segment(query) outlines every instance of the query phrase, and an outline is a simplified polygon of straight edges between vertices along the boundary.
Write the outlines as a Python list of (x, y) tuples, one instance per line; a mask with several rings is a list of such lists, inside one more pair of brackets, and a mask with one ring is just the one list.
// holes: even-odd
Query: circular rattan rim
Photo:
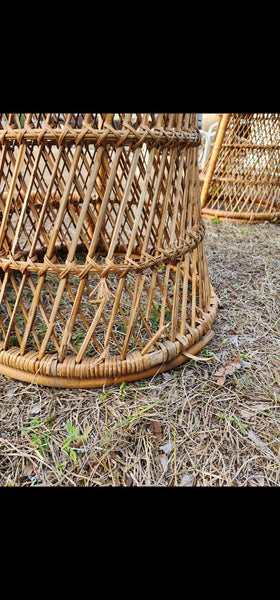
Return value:
[(140, 351), (135, 351), (128, 354), (123, 361), (118, 355), (108, 356), (102, 361), (91, 358), (83, 358), (81, 362), (77, 363), (74, 357), (67, 357), (59, 364), (56, 354), (47, 354), (39, 360), (37, 351), (31, 351), (21, 356), (19, 347), (12, 347), (7, 350), (0, 349), (0, 374), (30, 383), (35, 383), (46, 386), (65, 388), (89, 388), (114, 385), (126, 381), (132, 381), (152, 376), (180, 365), (189, 360), (189, 354), (195, 355), (208, 343), (214, 334), (211, 328), (216, 316), (218, 308), (218, 299), (211, 285), (211, 295), (207, 312), (203, 313), (199, 325), (195, 328), (188, 327), (189, 331), (187, 335), (176, 335), (176, 342), (167, 341), (158, 342), (158, 350), (142, 355)]

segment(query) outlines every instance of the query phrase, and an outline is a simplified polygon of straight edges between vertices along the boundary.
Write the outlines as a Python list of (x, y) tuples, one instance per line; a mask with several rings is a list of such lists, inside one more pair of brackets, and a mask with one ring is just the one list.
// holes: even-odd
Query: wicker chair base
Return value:
[(204, 244), (205, 226), (201, 219), (198, 171), (198, 149), (201, 141), (196, 114), (117, 113), (17, 114), (0, 114), (0, 373), (29, 382), (58, 387), (83, 388), (103, 386), (149, 376), (185, 362), (190, 354), (197, 352), (210, 338), (211, 326), (217, 312), (217, 300), (210, 283)]
[(199, 325), (186, 335), (177, 335), (174, 343), (167, 341), (160, 343), (161, 349), (143, 355), (137, 350), (127, 355), (125, 360), (121, 360), (119, 356), (115, 355), (108, 356), (102, 363), (90, 358), (84, 358), (78, 365), (73, 357), (67, 357), (59, 364), (57, 354), (46, 354), (42, 359), (38, 359), (38, 352), (30, 351), (21, 357), (19, 347), (12, 347), (7, 350), (0, 349), (0, 374), (30, 383), (36, 383), (40, 385), (63, 388), (90, 388), (108, 386), (141, 379), (149, 377), (177, 367), (189, 360), (191, 355), (196, 355), (212, 338), (214, 333), (211, 329), (212, 324), (215, 320), (218, 308), (218, 299), (211, 285), (211, 296), (208, 309)]
[(200, 174), (201, 194), (201, 211), (204, 218), (215, 218), (226, 219), (238, 222), (249, 222), (254, 223), (266, 221), (276, 222), (280, 220), (279, 170), (280, 158), (280, 113), (263, 114), (255, 113), (235, 113), (222, 115), (212, 150), (203, 169)]

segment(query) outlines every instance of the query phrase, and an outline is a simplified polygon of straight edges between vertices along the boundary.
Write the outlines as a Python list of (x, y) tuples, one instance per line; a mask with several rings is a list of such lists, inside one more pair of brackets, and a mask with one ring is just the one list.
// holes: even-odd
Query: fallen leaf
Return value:
[[(84, 434), (87, 437), (91, 431), (93, 427), (93, 424), (87, 426), (85, 431)], [(78, 448), (82, 445), (84, 441), (83, 439), (78, 439), (80, 440), (76, 440), (75, 445), (76, 448)]]
[(241, 359), (240, 362), (242, 367), (246, 368), (250, 368), (252, 364), (250, 361)]
[(241, 356), (237, 355), (234, 358), (229, 361), (228, 361), (223, 365), (219, 366), (217, 370), (213, 374), (213, 379), (216, 381), (217, 385), (222, 386), (225, 382), (226, 378), (226, 374), (227, 375), (234, 373), (237, 369), (241, 368), (240, 357)]
[(15, 396), (16, 393), (19, 388), (18, 387), (14, 387), (9, 389), (6, 391), (6, 394), (5, 399), (9, 399), (11, 397)]
[(27, 458), (25, 457), (23, 458), (22, 471), (22, 475), (26, 476), (30, 476), (31, 474), (35, 472), (33, 463)]
[(226, 378), (225, 375), (221, 375), (223, 376), (217, 377), (215, 375), (215, 380), (217, 385), (222, 386), (225, 382)]
[(272, 391), (276, 396), (280, 396), (280, 385), (274, 384), (269, 387), (270, 391)]
[(149, 425), (148, 428), (151, 434), (153, 434), (157, 442), (159, 442), (162, 438), (163, 437), (162, 428), (160, 422), (157, 420), (152, 420)]
[(254, 416), (254, 412), (253, 414), (247, 410), (242, 410), (244, 409), (240, 410), (240, 415), (241, 415), (243, 419), (250, 419)]

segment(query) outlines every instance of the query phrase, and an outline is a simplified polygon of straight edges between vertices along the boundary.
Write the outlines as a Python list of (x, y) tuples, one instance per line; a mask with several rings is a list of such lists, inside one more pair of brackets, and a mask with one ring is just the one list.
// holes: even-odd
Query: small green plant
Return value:
[[(159, 302), (155, 301), (153, 303), (153, 307), (150, 314), (150, 322), (151, 320), (152, 329), (154, 330), (158, 329), (160, 321), (160, 310), (161, 310)], [(172, 316), (172, 312), (173, 311), (166, 307), (164, 315), (167, 322), (171, 321)]]
[(47, 329), (47, 326), (45, 322), (44, 322), (42, 323), (41, 323), (39, 328), (38, 337), (40, 340), (44, 337)]
[(77, 460), (77, 456), (74, 448), (71, 447), (72, 442), (76, 442), (79, 440), (83, 440), (87, 439), (87, 435), (86, 434), (80, 435), (78, 433), (78, 427), (76, 427), (72, 426), (70, 420), (67, 420), (66, 427), (68, 434), (69, 434), (65, 442), (62, 447), (62, 450), (65, 450), (70, 457), (74, 462)]
[(213, 222), (213, 224), (218, 225), (222, 222), (221, 221), (219, 217), (218, 218), (214, 218), (210, 220)]
[(122, 382), (120, 385), (120, 390), (122, 394), (121, 399), (121, 400), (125, 400), (126, 398), (126, 393), (130, 386), (127, 384), (125, 383), (127, 382)]
[(72, 335), (72, 339), (73, 339), (78, 350), (79, 350), (83, 342), (85, 337), (85, 333), (79, 328), (77, 332)]
[(130, 386), (128, 385), (124, 382), (122, 382), (120, 386), (120, 391), (124, 392), (128, 389), (129, 389)]
[(160, 319), (160, 306), (158, 302), (154, 300), (153, 305), (150, 315), (150, 320), (152, 324), (152, 329), (155, 330), (158, 328)]
[(205, 348), (201, 351), (201, 355), (206, 357), (213, 356), (214, 356), (214, 353), (210, 351), (206, 348)]
[(30, 437), (31, 445), (38, 448), (39, 452), (43, 457), (45, 453), (49, 448), (49, 443), (50, 437), (48, 433), (42, 433), (38, 431), (44, 421), (39, 421), (39, 416), (37, 415), (27, 426), (23, 426), (23, 432)]
[(220, 418), (224, 419), (229, 422), (233, 422), (238, 428), (242, 434), (244, 434), (246, 433), (245, 429), (249, 426), (248, 425), (241, 423), (236, 415), (234, 415), (231, 417), (226, 417), (225, 415), (218, 413), (217, 412), (217, 416)]

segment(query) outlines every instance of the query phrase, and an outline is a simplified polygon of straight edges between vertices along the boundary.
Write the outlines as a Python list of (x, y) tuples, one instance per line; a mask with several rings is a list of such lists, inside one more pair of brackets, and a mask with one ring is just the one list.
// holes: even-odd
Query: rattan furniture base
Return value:
[(201, 219), (198, 171), (198, 150), (200, 139), (196, 114), (53, 114), (1, 114), (0, 142), (0, 373), (23, 381), (58, 387), (83, 388), (104, 386), (144, 378), (180, 365), (203, 348), (213, 335), (211, 328), (217, 312), (217, 298), (210, 283), (204, 245), (205, 227)]
[[(124, 361), (118, 356), (110, 356), (101, 365), (96, 365), (96, 360), (84, 358), (78, 365), (73, 358), (67, 358), (59, 364), (55, 355), (47, 355), (39, 361), (37, 352), (28, 352), (24, 357), (20, 356), (18, 348), (12, 348), (7, 351), (0, 351), (0, 373), (8, 377), (14, 378), (22, 381), (61, 388), (91, 388), (115, 385), (124, 382), (129, 382), (152, 376), (180, 366), (203, 349), (212, 338), (215, 333), (211, 330), (203, 336), (204, 330), (210, 329), (216, 315), (218, 307), (218, 300), (214, 292), (205, 322), (201, 325), (189, 336), (179, 336), (175, 343), (162, 342), (162, 349), (143, 355), (136, 351), (129, 354)], [(190, 345), (192, 339), (198, 339), (198, 341)]]
[(265, 114), (253, 113), (233, 113), (221, 115), (216, 137), (211, 151), (203, 169), (200, 174), (202, 217), (207, 218), (255, 223), (265, 221), (275, 222), (280, 220), (280, 113)]

